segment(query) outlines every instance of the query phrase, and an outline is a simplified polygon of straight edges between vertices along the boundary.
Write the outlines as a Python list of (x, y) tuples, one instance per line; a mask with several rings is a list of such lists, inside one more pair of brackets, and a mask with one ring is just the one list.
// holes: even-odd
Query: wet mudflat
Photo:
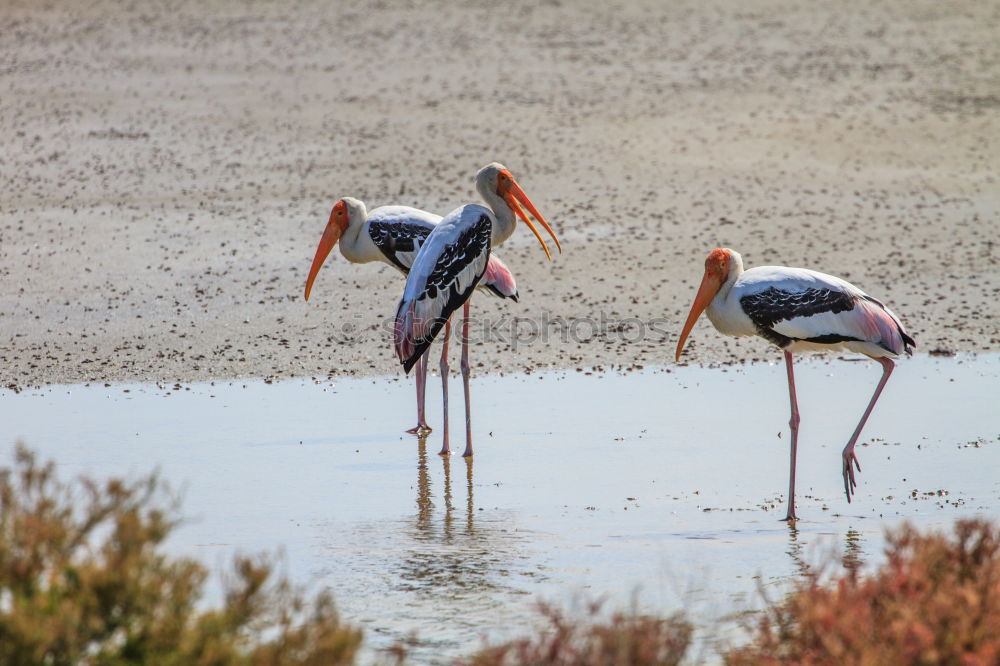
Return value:
[[(0, 392), (0, 416), (6, 457), (18, 438), (59, 463), (63, 474), (143, 474), (156, 467), (182, 494), (186, 523), (174, 534), (169, 548), (215, 565), (225, 563), (235, 551), (283, 550), (291, 578), (310, 587), (332, 589), (345, 616), (367, 628), (368, 644), (376, 649), (416, 634), (415, 661), (430, 663), (470, 651), (486, 636), (516, 635), (535, 620), (530, 608), (539, 597), (568, 605), (580, 598), (606, 597), (612, 607), (629, 605), (636, 591), (642, 608), (668, 613), (682, 608), (714, 631), (716, 618), (758, 604), (758, 587), (777, 592), (806, 566), (830, 560), (863, 566), (879, 559), (885, 527), (909, 520), (924, 527), (947, 526), (956, 518), (1000, 514), (1000, 358), (988, 355), (942, 358), (919, 355), (900, 362), (862, 437), (858, 494), (850, 506), (844, 498), (839, 454), (880, 375), (876, 364), (827, 359), (800, 362), (796, 374), (801, 412), (798, 523), (793, 530), (782, 521), (788, 473), (788, 407), (783, 365), (649, 368), (625, 373), (598, 370), (479, 377), (473, 381), (475, 460), (439, 457), (440, 432), (421, 440), (401, 432), (415, 422), (412, 379), (245, 381), (171, 385), (56, 386), (22, 393)], [(463, 449), (461, 383), (453, 381), (453, 448)], [(435, 376), (429, 380), (430, 424), (440, 425), (439, 385)]]

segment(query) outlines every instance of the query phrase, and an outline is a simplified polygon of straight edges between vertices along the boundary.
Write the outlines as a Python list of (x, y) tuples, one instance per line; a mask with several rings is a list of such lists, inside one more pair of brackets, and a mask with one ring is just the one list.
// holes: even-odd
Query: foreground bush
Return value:
[(861, 664), (986, 666), (1000, 663), (1000, 530), (984, 521), (961, 521), (956, 524), (954, 539), (938, 534), (919, 534), (909, 525), (890, 535), (886, 563), (868, 577), (851, 573), (824, 585), (814, 576), (800, 583), (786, 600), (765, 610), (753, 632), (751, 644), (726, 654), (725, 661), (731, 666), (778, 664), (824, 665)]
[[(197, 609), (207, 573), (200, 564), (185, 558), (169, 558), (158, 551), (174, 526), (173, 507), (154, 476), (130, 484), (120, 480), (59, 482), (51, 464), (40, 465), (29, 451), (18, 446), (14, 468), (0, 470), (0, 665), (103, 666), (335, 666), (353, 663), (361, 642), (361, 632), (341, 622), (328, 594), (308, 602), (285, 581), (272, 581), (272, 565), (260, 558), (238, 558), (220, 609)], [(984, 666), (1000, 663), (1000, 529), (984, 521), (959, 521), (951, 537), (903, 528), (889, 535), (886, 563), (864, 577), (853, 569), (828, 582), (816, 574), (799, 580), (789, 596), (758, 614), (747, 644), (722, 655), (729, 666), (793, 664), (928, 665)], [(533, 635), (482, 650), (460, 663), (466, 666), (636, 666), (681, 664), (691, 644), (692, 626), (680, 616), (661, 618), (633, 613), (603, 614), (596, 603), (581, 617), (542, 605), (545, 626)], [(404, 661), (405, 645), (388, 655)]]
[(486, 648), (467, 660), (458, 663), (467, 666), (674, 666), (680, 663), (690, 645), (692, 627), (679, 617), (659, 618), (645, 615), (616, 613), (607, 621), (598, 621), (599, 603), (588, 608), (589, 617), (582, 619), (570, 618), (564, 612), (547, 605), (541, 605), (541, 611), (548, 624), (537, 635)]
[(196, 611), (207, 572), (192, 559), (166, 557), (158, 549), (176, 523), (155, 475), (132, 484), (115, 479), (100, 483), (86, 478), (69, 484), (57, 480), (52, 462), (41, 466), (30, 451), (18, 446), (14, 468), (0, 470), (0, 664), (94, 665), (263, 666), (351, 664), (362, 639), (359, 631), (340, 622), (329, 595), (320, 595), (309, 604), (285, 581), (271, 582), (271, 566), (265, 559), (239, 558), (220, 609)]

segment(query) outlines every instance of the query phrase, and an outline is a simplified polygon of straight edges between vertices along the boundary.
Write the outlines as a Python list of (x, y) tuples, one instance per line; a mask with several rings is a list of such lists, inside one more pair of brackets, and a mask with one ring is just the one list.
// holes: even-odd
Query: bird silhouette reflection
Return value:
[[(472, 457), (433, 456), (432, 460), (441, 460), (441, 491), (435, 494), (433, 474), (428, 460), (426, 438), (419, 438), (418, 443), (416, 513), (408, 527), (409, 539), (397, 572), (401, 580), (400, 589), (452, 599), (473, 598), (482, 603), (501, 604), (502, 600), (495, 596), (498, 592), (518, 591), (508, 583), (514, 564), (525, 557), (519, 553), (520, 538), (503, 517), (492, 516), (488, 519), (478, 520), (475, 502), (474, 461)], [(460, 493), (463, 485), (464, 504)]]
[(852, 527), (847, 530), (845, 537), (845, 549), (842, 558), (842, 565), (845, 570), (853, 574), (858, 573), (864, 564), (864, 544), (861, 533)]
[(804, 557), (804, 548), (803, 544), (799, 539), (799, 531), (796, 526), (794, 521), (788, 521), (788, 531), (789, 535), (788, 546), (786, 552), (792, 561), (793, 568), (797, 575), (805, 577), (809, 575), (811, 570)]

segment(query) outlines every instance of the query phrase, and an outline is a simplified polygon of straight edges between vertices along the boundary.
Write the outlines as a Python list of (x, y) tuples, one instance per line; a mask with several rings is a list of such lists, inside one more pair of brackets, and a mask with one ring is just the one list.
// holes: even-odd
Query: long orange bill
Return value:
[(679, 361), (684, 345), (689, 334), (699, 317), (712, 301), (721, 288), (723, 281), (720, 276), (706, 272), (700, 286), (689, 314), (683, 328), (676, 348), (675, 361)]
[(334, 220), (334, 212), (331, 212), (331, 217), (325, 229), (316, 251), (308, 277), (305, 289), (305, 300), (308, 301), (312, 286), (316, 276), (324, 262), (339, 240), (343, 232), (340, 227)]
[(512, 181), (504, 198), (515, 214), (529, 227), (541, 244), (547, 256), (551, 261), (551, 255), (545, 242), (522, 208), (518, 205), (519, 201), (539, 222), (553, 239), (561, 254), (561, 245), (553, 230), (517, 183)]

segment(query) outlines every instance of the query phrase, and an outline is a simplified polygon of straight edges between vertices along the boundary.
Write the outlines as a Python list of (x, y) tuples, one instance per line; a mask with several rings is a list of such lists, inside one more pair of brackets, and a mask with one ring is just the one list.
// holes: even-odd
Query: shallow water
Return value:
[[(716, 368), (677, 367), (617, 373), (554, 372), (473, 379), (475, 459), (440, 458), (437, 431), (424, 442), (402, 432), (414, 422), (412, 380), (366, 379), (198, 384), (182, 386), (126, 385), (59, 386), (17, 394), (0, 391), (0, 414), (7, 460), (17, 438), (60, 463), (63, 474), (143, 474), (156, 467), (183, 493), (185, 522), (171, 539), (170, 548), (221, 568), (235, 552), (284, 549), (288, 574), (299, 583), (332, 589), (344, 616), (366, 627), (368, 644), (378, 649), (416, 632), (415, 661), (432, 662), (471, 651), (484, 637), (519, 634), (536, 619), (530, 608), (539, 597), (568, 605), (581, 598), (603, 597), (616, 607), (629, 605), (638, 590), (641, 607), (668, 613), (683, 608), (704, 623), (759, 603), (758, 587), (777, 591), (806, 566), (836, 557), (861, 566), (879, 561), (884, 529), (907, 519), (923, 526), (945, 527), (958, 517), (998, 515), (1000, 494), (1000, 356), (916, 357), (901, 361), (863, 434), (858, 494), (851, 505), (844, 499), (839, 455), (880, 375), (877, 364), (833, 359), (799, 362), (796, 374), (801, 413), (797, 526), (783, 524), (788, 468), (787, 394), (783, 364)], [(452, 381), (453, 449), (463, 448), (461, 381)], [(440, 424), (438, 379), (429, 379), (430, 422)]]

